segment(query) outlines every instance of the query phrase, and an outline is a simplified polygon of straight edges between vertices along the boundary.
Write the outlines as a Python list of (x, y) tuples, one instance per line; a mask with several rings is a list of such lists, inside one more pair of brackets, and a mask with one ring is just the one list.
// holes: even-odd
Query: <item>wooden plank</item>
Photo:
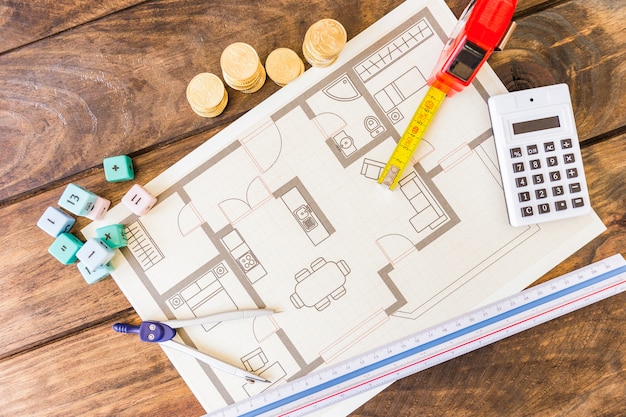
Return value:
[(611, 131), (618, 131), (626, 127), (626, 102), (623, 98), (623, 84), (626, 79), (626, 69), (623, 64), (626, 60), (626, 38), (623, 30), (626, 19), (626, 4), (622, 2), (593, 1), (568, 1), (548, 10), (517, 20), (518, 26), (504, 51), (493, 55), (490, 62), (509, 91), (567, 82), (570, 88), (580, 140), (584, 141)]
[(10, 2), (4, 1), (0, 2), (0, 38), (2, 42), (0, 46), (0, 53), (32, 43), (42, 39), (132, 6), (146, 0), (111, 0), (104, 2), (95, 2), (87, 0), (58, 0), (53, 2), (48, 0), (28, 0), (26, 1)]
[[(219, 72), (219, 57), (224, 47), (235, 40), (248, 42), (256, 47), (262, 59), (276, 46), (287, 46), (299, 51), (305, 30), (319, 17), (334, 17), (343, 21), (351, 38), (394, 7), (399, 1), (378, 2), (375, 8), (364, 3), (357, 6), (347, 0), (309, 2), (283, 1), (262, 3), (210, 4), (200, 1), (162, 0), (143, 4), (0, 56), (0, 119), (6, 152), (0, 158), (0, 202), (21, 198), (53, 181), (71, 176), (99, 165), (104, 157), (114, 154), (130, 154), (223, 124), (251, 108), (278, 89), (273, 83), (267, 83), (258, 93), (247, 95), (230, 90), (229, 106), (221, 118), (206, 120), (194, 115), (183, 97), (187, 82), (199, 71)], [(626, 8), (612, 2), (573, 0), (554, 8), (522, 19), (508, 50), (492, 62), (509, 87), (539, 84), (570, 79), (582, 139), (625, 126), (626, 113), (615, 92), (599, 94), (611, 79), (623, 78), (623, 43), (619, 33)], [(582, 14), (593, 17), (593, 21), (610, 23), (595, 31), (586, 30), (588, 20), (579, 18)], [(40, 149), (40, 158), (31, 158), (31, 148)], [(581, 47), (570, 47), (578, 41)], [(454, 5), (466, 3), (455, 0)]]
[(88, 330), (44, 346), (34, 351), (0, 362), (0, 396), (3, 400), (1, 415), (12, 416), (77, 416), (81, 415), (120, 416), (148, 416), (201, 415), (204, 411), (158, 345), (141, 342), (138, 338), (114, 333), (111, 327), (115, 321), (139, 321), (134, 313), (117, 317)]

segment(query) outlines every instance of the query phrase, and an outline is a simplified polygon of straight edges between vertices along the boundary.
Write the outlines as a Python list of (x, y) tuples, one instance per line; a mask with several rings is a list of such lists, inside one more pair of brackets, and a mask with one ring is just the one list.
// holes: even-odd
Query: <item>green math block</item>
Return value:
[(103, 162), (105, 177), (108, 182), (120, 182), (134, 179), (134, 167), (131, 158), (125, 155), (120, 155), (107, 158), (104, 159)]
[(73, 235), (68, 233), (61, 233), (55, 240), (47, 251), (54, 257), (62, 263), (66, 265), (72, 264), (77, 261), (76, 253), (83, 247), (83, 242)]
[(114, 224), (96, 229), (96, 235), (102, 240), (112, 249), (124, 247), (128, 245), (128, 240), (125, 228), (122, 224)]

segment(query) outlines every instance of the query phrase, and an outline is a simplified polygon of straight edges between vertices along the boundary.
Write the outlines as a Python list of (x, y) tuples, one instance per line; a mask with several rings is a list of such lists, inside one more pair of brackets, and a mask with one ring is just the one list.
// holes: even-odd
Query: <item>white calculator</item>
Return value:
[(591, 208), (569, 90), (567, 83), (519, 91), (491, 97), (488, 103), (503, 185), (509, 220), (512, 226), (519, 226), (573, 217), (588, 213)]

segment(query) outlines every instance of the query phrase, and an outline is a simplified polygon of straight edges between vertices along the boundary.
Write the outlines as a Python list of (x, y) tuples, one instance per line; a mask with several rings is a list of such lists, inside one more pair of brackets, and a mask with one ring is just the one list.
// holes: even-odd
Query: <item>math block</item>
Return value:
[(99, 220), (103, 219), (111, 204), (111, 201), (98, 196), (93, 208), (90, 213), (85, 216), (92, 220)]
[(108, 182), (120, 182), (134, 179), (134, 167), (131, 158), (125, 155), (120, 155), (107, 158), (104, 159), (103, 162), (105, 177)]
[(96, 235), (103, 241), (111, 248), (114, 249), (124, 247), (128, 245), (128, 239), (126, 234), (125, 227), (121, 224), (114, 224), (96, 229)]
[(91, 270), (95, 270), (110, 261), (114, 255), (114, 251), (109, 247), (99, 238), (91, 238), (82, 246), (76, 254), (76, 258), (82, 262), (85, 266)]
[(114, 270), (110, 262), (93, 270), (87, 267), (82, 261), (77, 264), (78, 269), (85, 280), (88, 284), (92, 284), (101, 280), (105, 278)]
[(124, 196), (121, 201), (134, 213), (139, 216), (144, 215), (155, 205), (157, 201), (156, 197), (152, 196), (149, 192), (136, 183)]
[(37, 226), (53, 237), (57, 237), (62, 233), (67, 233), (75, 223), (75, 218), (61, 210), (55, 207), (48, 207), (38, 221)]
[(98, 197), (97, 195), (77, 185), (70, 183), (64, 191), (58, 203), (60, 206), (73, 214), (80, 216), (85, 216), (91, 212)]
[(73, 235), (68, 233), (61, 233), (55, 240), (48, 250), (49, 253), (62, 263), (66, 265), (73, 264), (77, 259), (76, 254), (83, 247), (83, 242)]

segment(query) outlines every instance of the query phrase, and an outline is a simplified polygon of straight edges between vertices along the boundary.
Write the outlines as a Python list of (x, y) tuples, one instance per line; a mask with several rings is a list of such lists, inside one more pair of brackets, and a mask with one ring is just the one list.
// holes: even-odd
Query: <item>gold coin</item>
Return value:
[(240, 89), (241, 92), (249, 94), (249, 93), (253, 93), (259, 90), (264, 84), (266, 80), (266, 72), (262, 66), (260, 67), (261, 71), (261, 72), (258, 78), (254, 84), (247, 88)]
[(186, 92), (186, 96), (188, 101), (192, 107), (206, 108), (211, 109), (219, 105), (223, 99), (225, 90), (224, 85), (220, 78), (211, 73), (200, 73), (192, 78), (187, 87)]
[(224, 110), (228, 102), (228, 95), (225, 89), (223, 98), (219, 105), (214, 108), (210, 109), (203, 108), (194, 106), (191, 107), (193, 111), (200, 116), (205, 117), (215, 117), (221, 114)]
[(266, 59), (265, 68), (269, 77), (278, 85), (283, 86), (292, 81), (300, 75), (301, 75), (304, 69), (304, 64), (296, 52), (288, 48), (278, 48), (271, 52)]
[(229, 45), (222, 53), (220, 63), (224, 77), (237, 81), (241, 84), (245, 84), (255, 79), (258, 75), (258, 69), (260, 61), (257, 53), (253, 47), (243, 42), (239, 42)]
[(305, 42), (310, 46), (311, 50), (316, 52), (323, 57), (331, 57), (339, 54), (346, 44), (347, 38), (347, 34), (345, 28), (337, 21), (333, 19), (322, 19), (311, 26), (305, 35)]
[(225, 108), (228, 101), (228, 94), (221, 79), (214, 74), (210, 73), (200, 73), (193, 78), (188, 85), (186, 91), (186, 97), (193, 111), (197, 114), (203, 117), (215, 117), (222, 113)]
[(308, 45), (304, 43), (303, 48), (303, 54), (307, 62), (314, 67), (327, 67), (334, 63), (338, 56), (338, 55), (330, 57), (331, 58), (325, 57), (320, 57), (311, 51)]

